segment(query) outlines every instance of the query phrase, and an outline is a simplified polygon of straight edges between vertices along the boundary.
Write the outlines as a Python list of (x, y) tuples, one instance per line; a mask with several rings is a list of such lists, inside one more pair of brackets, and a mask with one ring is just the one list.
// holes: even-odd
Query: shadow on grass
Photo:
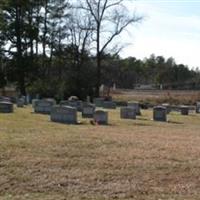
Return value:
[(167, 122), (170, 124), (185, 124), (182, 122), (172, 121), (170, 120)]
[(137, 123), (132, 124), (134, 125), (139, 126), (152, 126), (152, 124), (139, 123), (135, 122)]
[(137, 120), (144, 121), (152, 121), (150, 119), (144, 118), (137, 118)]
[(42, 113), (36, 112), (31, 112), (31, 114), (40, 115), (50, 115), (50, 113), (44, 113), (46, 112)]

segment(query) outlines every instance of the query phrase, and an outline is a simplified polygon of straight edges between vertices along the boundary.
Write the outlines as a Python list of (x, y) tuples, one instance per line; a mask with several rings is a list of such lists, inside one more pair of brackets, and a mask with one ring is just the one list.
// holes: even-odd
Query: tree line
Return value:
[(189, 70), (187, 66), (183, 65), (177, 65), (172, 58), (166, 60), (161, 56), (153, 56), (144, 60), (140, 60), (133, 57), (124, 59), (119, 57), (119, 53), (124, 44), (119, 42), (121, 33), (129, 27), (141, 22), (143, 18), (135, 13), (130, 13), (126, 7), (123, 0), (75, 0), (71, 1), (67, 0), (1, 0), (0, 5), (0, 87), (10, 84), (16, 85), (21, 95), (30, 94), (39, 94), (44, 97), (54, 97), (58, 99), (62, 99), (73, 94), (84, 99), (87, 95), (94, 96), (99, 96), (99, 88), (102, 83), (111, 86), (114, 82), (118, 87), (127, 88), (132, 88), (138, 84), (161, 84), (166, 85), (171, 83), (175, 83), (173, 87), (179, 87), (179, 84), (192, 82), (194, 88), (199, 80), (199, 74), (198, 70)]

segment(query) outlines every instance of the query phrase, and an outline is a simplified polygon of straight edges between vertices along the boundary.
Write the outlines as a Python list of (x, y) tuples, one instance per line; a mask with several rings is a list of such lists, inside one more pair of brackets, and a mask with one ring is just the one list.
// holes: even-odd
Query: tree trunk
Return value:
[(97, 71), (97, 78), (96, 82), (95, 95), (96, 97), (100, 97), (98, 96), (100, 95), (99, 90), (101, 82), (101, 59), (100, 44), (100, 24), (98, 24), (97, 27), (97, 53), (96, 57)]
[(22, 49), (21, 32), (21, 26), (22, 20), (21, 22), (22, 15), (21, 6), (19, 5), (17, 6), (16, 7), (16, 23), (15, 27), (17, 39), (17, 60), (16, 65), (18, 73), (19, 71), (18, 78), (19, 78), (18, 81), (20, 93), (23, 95), (26, 95), (25, 82), (25, 76), (23, 66), (22, 53)]

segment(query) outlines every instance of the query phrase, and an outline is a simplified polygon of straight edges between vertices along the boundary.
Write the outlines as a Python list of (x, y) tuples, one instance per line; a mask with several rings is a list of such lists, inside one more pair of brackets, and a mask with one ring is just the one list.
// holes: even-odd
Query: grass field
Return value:
[(172, 104), (186, 104), (193, 105), (198, 101), (200, 101), (200, 91), (196, 90), (197, 91), (189, 90), (125, 90), (117, 89), (117, 90), (113, 92), (112, 96), (114, 97), (114, 100), (123, 101), (133, 100), (133, 99), (138, 101), (141, 102), (147, 102), (154, 105), (162, 103), (167, 103), (165, 102)]
[(67, 125), (54, 123), (50, 122), (48, 115), (33, 114), (30, 106), (26, 108), (16, 109), (14, 114), (0, 114), (0, 200), (7, 200), (11, 199), (28, 200), (38, 199), (45, 200), (57, 200), (63, 199), (76, 200), (80, 199), (87, 200), (97, 200), (112, 199), (129, 200), (133, 199), (138, 200), (195, 200), (200, 199), (200, 115), (193, 113), (188, 116), (182, 116), (178, 113), (169, 114), (169, 123), (152, 122), (152, 110), (142, 111), (143, 115), (134, 121), (130, 120), (120, 120), (119, 115), (119, 110), (109, 111), (109, 126), (92, 126), (89, 121), (78, 118), (84, 122), (80, 125)]

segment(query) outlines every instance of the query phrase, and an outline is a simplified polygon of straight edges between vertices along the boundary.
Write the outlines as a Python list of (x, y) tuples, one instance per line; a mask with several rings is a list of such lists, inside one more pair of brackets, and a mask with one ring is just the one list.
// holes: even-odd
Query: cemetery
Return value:
[[(48, 193), (53, 191), (53, 197), (64, 197), (72, 198), (76, 196), (80, 198), (87, 197), (88, 199), (93, 197), (93, 193), (88, 193), (82, 194), (82, 190), (87, 190), (84, 185), (86, 185), (97, 194), (103, 194), (113, 200), (115, 192), (120, 192), (124, 195), (135, 195), (136, 189), (129, 189), (129, 182), (123, 182), (126, 176), (133, 178), (137, 183), (144, 182), (146, 184), (138, 184), (139, 190), (144, 194), (138, 194), (141, 198), (148, 199), (150, 195), (153, 200), (160, 193), (153, 189), (154, 193), (148, 195), (144, 193), (149, 187), (155, 187), (166, 192), (165, 198), (168, 198), (167, 191), (172, 191), (171, 186), (176, 179), (177, 175), (176, 167), (183, 166), (178, 169), (179, 177), (179, 182), (183, 185), (193, 184), (196, 180), (196, 173), (198, 173), (195, 168), (199, 154), (199, 142), (200, 116), (196, 110), (198, 110), (198, 101), (195, 107), (182, 105), (178, 106), (162, 105), (157, 105), (144, 110), (139, 107), (140, 115), (137, 115), (138, 107), (133, 104), (127, 102), (127, 106), (118, 106), (114, 109), (107, 108), (83, 101), (81, 113), (77, 110), (77, 106), (70, 105), (66, 102), (57, 102), (52, 99), (34, 99), (31, 104), (21, 107), (22, 99), (19, 98), (15, 105), (5, 100), (0, 102), (0, 131), (1, 129), (0, 152), (4, 151), (4, 156), (1, 161), (2, 165), (1, 170), (2, 174), (10, 172), (6, 177), (11, 181), (5, 182), (4, 176), (0, 175), (0, 183), (4, 184), (8, 187), (7, 191), (9, 195), (14, 195), (13, 190), (17, 191), (19, 199), (23, 199), (25, 195), (19, 191), (26, 190), (39, 190), (40, 184), (40, 193), (28, 194), (34, 199), (35, 194), (38, 198), (49, 199)], [(115, 183), (119, 186), (108, 191), (103, 188), (100, 184), (104, 184), (106, 188)], [(110, 174), (112, 174), (112, 178), (106, 178), (107, 170), (104, 166), (109, 166)], [(174, 191), (179, 192), (181, 197), (185, 197), (184, 192), (176, 187)], [(165, 185), (160, 184), (161, 179), (165, 179)], [(195, 187), (190, 186), (190, 191), (196, 191)], [(185, 171), (190, 167), (194, 168), (194, 171)], [(12, 146), (12, 154), (9, 153), (10, 146)], [(49, 175), (46, 178), (42, 175), (45, 173)], [(64, 178), (67, 172), (69, 178)], [(39, 171), (35, 172), (35, 165)], [(64, 183), (69, 184), (66, 189)], [(166, 112), (168, 107), (171, 112)], [(30, 170), (24, 172), (27, 167)], [(189, 175), (191, 179), (186, 179)], [(72, 184), (75, 180), (76, 185)], [(8, 159), (11, 165), (7, 163)], [(77, 122), (81, 122), (80, 126)], [(69, 192), (73, 189), (73, 193)], [(137, 195), (133, 197), (137, 199)], [(79, 181), (76, 180), (78, 176)]]
[(200, 46), (199, 42), (200, 28), (199, 19), (200, 1), (144, 1), (122, 0), (0, 0), (0, 200), (200, 200), (200, 73), (199, 58)]

